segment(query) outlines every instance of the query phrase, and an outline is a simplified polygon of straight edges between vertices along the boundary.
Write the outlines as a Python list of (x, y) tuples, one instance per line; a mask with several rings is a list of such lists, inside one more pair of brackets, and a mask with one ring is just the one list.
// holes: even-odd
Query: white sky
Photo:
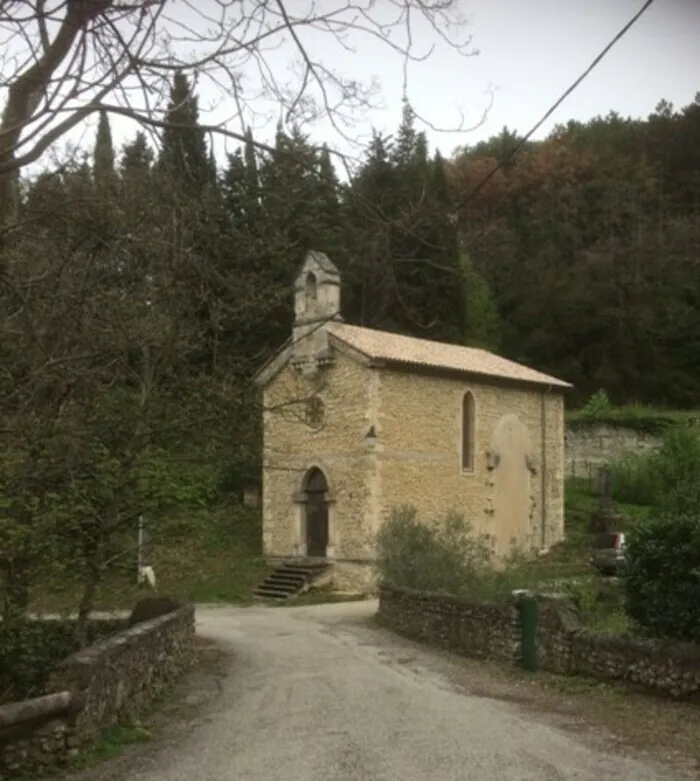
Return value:
[[(410, 65), (407, 92), (416, 112), (441, 129), (478, 124), (493, 92), (493, 104), (484, 124), (470, 132), (427, 132), (431, 143), (449, 155), (457, 145), (472, 144), (499, 132), (505, 125), (524, 134), (534, 124), (643, 4), (638, 0), (461, 0), (464, 13), (469, 15), (473, 47), (479, 50), (479, 55), (464, 58), (437, 39), (426, 24), (414, 34), (437, 47), (429, 61)], [(556, 124), (572, 118), (583, 120), (614, 110), (625, 116), (646, 117), (663, 97), (679, 107), (690, 103), (700, 88), (700, 0), (658, 0), (535, 136), (541, 138)], [(403, 77), (403, 60), (378, 42), (364, 37), (356, 41), (357, 53), (346, 53), (331, 37), (320, 35), (305, 40), (321, 58), (343, 73), (364, 81), (379, 79), (383, 106), (360, 117), (348, 134), (360, 144), (368, 138), (372, 125), (387, 133), (394, 132), (400, 118)], [(203, 122), (214, 124), (232, 121), (232, 101), (210, 83), (202, 83), (198, 91)], [(326, 121), (305, 128), (314, 139), (355, 155), (360, 149), (337, 135)], [(268, 120), (256, 119), (256, 138), (272, 141), (277, 114), (272, 105), (254, 105)], [(126, 119), (111, 119), (116, 144), (120, 144), (134, 133), (137, 127)], [(284, 48), (269, 55), (268, 61), (277, 74), (286, 72), (290, 51)], [(91, 146), (94, 132), (94, 120), (70, 139)], [(236, 143), (219, 139), (216, 143), (217, 157)], [(214, 0), (196, 0), (203, 7)], [(229, 127), (240, 130), (238, 122)]]

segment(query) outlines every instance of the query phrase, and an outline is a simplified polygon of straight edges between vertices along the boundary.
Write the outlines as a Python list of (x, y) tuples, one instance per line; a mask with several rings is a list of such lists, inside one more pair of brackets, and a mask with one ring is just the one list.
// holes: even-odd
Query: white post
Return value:
[(137, 585), (140, 585), (141, 574), (143, 563), (143, 538), (144, 534), (143, 523), (143, 516), (139, 516), (138, 523), (138, 531), (137, 554)]

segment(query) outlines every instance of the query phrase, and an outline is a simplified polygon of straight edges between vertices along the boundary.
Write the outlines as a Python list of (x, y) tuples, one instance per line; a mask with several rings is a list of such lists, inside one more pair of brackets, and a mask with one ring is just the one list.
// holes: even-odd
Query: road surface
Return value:
[(290, 608), (198, 608), (198, 632), (231, 647), (230, 667), (210, 712), (165, 749), (151, 755), (147, 765), (125, 770), (124, 781), (345, 781), (607, 781), (677, 781), (682, 777), (663, 767), (609, 749), (607, 742), (559, 726), (544, 714), (532, 713), (516, 705), (467, 693), (449, 673), (459, 665), (438, 654), (370, 625), (377, 603), (361, 602)]

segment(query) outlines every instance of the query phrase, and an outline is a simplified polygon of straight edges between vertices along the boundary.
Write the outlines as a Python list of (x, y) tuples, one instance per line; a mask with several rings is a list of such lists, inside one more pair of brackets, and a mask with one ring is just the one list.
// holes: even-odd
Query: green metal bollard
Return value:
[(537, 600), (533, 596), (527, 595), (523, 595), (518, 603), (520, 620), (521, 636), (521, 664), (522, 668), (533, 673), (537, 670), (537, 654), (536, 633), (539, 611), (539, 606)]

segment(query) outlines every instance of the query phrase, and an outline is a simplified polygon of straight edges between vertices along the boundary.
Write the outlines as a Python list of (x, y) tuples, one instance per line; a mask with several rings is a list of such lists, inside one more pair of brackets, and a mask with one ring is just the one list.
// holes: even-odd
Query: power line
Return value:
[(564, 101), (586, 78), (610, 51), (625, 35), (651, 6), (654, 0), (647, 0), (643, 6), (617, 34), (598, 55), (576, 81), (572, 84), (566, 90), (534, 126), (528, 132), (498, 163), (477, 185), (467, 197), (467, 201), (471, 200), (487, 183), (516, 153), (554, 112)]

